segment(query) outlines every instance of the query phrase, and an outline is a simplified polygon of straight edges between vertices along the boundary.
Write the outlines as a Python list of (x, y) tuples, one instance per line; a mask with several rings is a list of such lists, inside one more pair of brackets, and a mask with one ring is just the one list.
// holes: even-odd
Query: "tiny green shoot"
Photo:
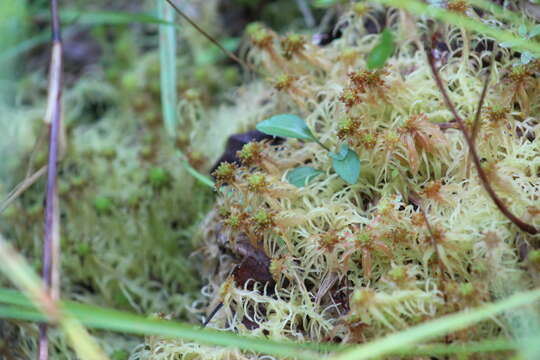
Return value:
[[(351, 185), (357, 183), (360, 172), (360, 162), (356, 153), (345, 144), (341, 145), (338, 153), (332, 152), (314, 136), (304, 120), (299, 116), (291, 114), (280, 114), (272, 117), (259, 123), (256, 127), (259, 131), (269, 135), (293, 138), (316, 142), (327, 151), (329, 155), (333, 160), (332, 165), (337, 174), (346, 182)], [(315, 169), (308, 167), (300, 167), (288, 174), (287, 179), (290, 183), (298, 187), (304, 186), (315, 176), (319, 174), (320, 170)]]

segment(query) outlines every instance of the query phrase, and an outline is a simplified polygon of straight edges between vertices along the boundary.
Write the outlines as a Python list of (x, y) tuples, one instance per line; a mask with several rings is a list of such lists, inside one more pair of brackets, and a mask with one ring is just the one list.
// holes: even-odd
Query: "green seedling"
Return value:
[[(317, 139), (303, 119), (296, 115), (290, 114), (280, 114), (263, 121), (256, 126), (257, 130), (269, 135), (293, 138), (315, 142), (325, 149), (332, 159), (332, 165), (336, 173), (347, 183), (352, 185), (357, 182), (360, 172), (360, 162), (356, 153), (345, 144), (341, 145), (338, 153), (334, 153)], [(292, 174), (288, 175), (288, 181), (292, 184), (299, 187), (304, 186), (315, 176), (321, 173), (321, 171), (307, 167), (301, 167), (293, 170)]]

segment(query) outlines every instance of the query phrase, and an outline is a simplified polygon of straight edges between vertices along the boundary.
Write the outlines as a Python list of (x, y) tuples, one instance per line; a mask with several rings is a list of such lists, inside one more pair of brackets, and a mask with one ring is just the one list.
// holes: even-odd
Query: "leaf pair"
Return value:
[[(256, 126), (257, 130), (269, 135), (294, 138), (316, 142), (324, 147), (320, 142), (313, 134), (303, 119), (293, 114), (280, 114), (263, 121)], [(356, 153), (345, 144), (342, 144), (338, 153), (329, 152), (329, 156), (333, 159), (332, 164), (335, 171), (344, 181), (351, 185), (357, 182), (360, 172), (360, 162)], [(292, 184), (298, 187), (301, 187), (306, 185), (317, 176), (323, 173), (322, 171), (311, 167), (306, 166), (295, 168), (287, 174), (287, 180)]]
[(350, 149), (346, 144), (342, 144), (339, 153), (330, 152), (329, 155), (333, 160), (332, 163), (334, 169), (339, 176), (346, 182), (351, 185), (356, 183), (358, 179), (360, 172), (360, 162), (356, 152)]

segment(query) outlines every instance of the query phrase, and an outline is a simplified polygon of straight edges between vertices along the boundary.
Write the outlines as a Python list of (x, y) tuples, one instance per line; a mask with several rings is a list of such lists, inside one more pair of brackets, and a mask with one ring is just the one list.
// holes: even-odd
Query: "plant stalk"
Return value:
[[(52, 46), (49, 74), (49, 81), (47, 111), (45, 121), (48, 125), (50, 134), (46, 194), (45, 222), (43, 252), (43, 267), (42, 274), (45, 290), (53, 298), (59, 296), (59, 286), (58, 282), (59, 274), (59, 216), (57, 186), (57, 166), (60, 128), (61, 124), (62, 70), (62, 43), (58, 4), (58, 0), (50, 0), (51, 14)], [(39, 360), (48, 360), (48, 354), (47, 325), (40, 325), (39, 352), (38, 351)]]
[(426, 50), (428, 62), (432, 71), (433, 76), (438, 88), (442, 95), (446, 105), (454, 117), (466, 141), (469, 148), (470, 155), (476, 168), (482, 184), (490, 197), (501, 212), (501, 213), (522, 230), (533, 235), (538, 234), (538, 229), (531, 225), (523, 221), (513, 214), (503, 202), (496, 194), (491, 185), (486, 174), (481, 165), (480, 159), (475, 149), (473, 140), (467, 131), (463, 120), (458, 113), (448, 94), (436, 67), (433, 55), (431, 50)]

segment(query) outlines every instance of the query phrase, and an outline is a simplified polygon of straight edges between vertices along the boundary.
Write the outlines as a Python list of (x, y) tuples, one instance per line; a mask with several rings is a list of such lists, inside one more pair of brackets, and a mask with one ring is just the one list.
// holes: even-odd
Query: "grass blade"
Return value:
[[(269, 350), (269, 354), (288, 356), (311, 349), (321, 351), (339, 351), (347, 348), (354, 349), (351, 345), (346, 347), (324, 344), (311, 344), (281, 343), (235, 335), (230, 333), (214, 331), (176, 322), (145, 318), (141, 316), (67, 301), (62, 305), (75, 317), (88, 327), (105, 330), (112, 330), (140, 335), (157, 335), (179, 337), (213, 345), (230, 346), (234, 345), (245, 350), (265, 352), (264, 350)], [(386, 354), (403, 355), (425, 355), (438, 356), (454, 354), (468, 354), (515, 350), (517, 345), (513, 342), (506, 339), (495, 339), (461, 344), (433, 344), (414, 346), (402, 346), (391, 350)], [(0, 289), (0, 318), (5, 318), (38, 322), (46, 321), (46, 317), (37, 311), (31, 302), (22, 293), (9, 289)], [(312, 353), (305, 353), (301, 358), (311, 357), (319, 355)], [(286, 350), (280, 351), (275, 349), (284, 346)]]
[[(174, 139), (176, 133), (177, 120), (176, 111), (177, 94), (176, 85), (176, 28), (160, 24), (159, 31), (160, 72), (160, 84), (162, 108), (164, 122), (167, 135)], [(161, 0), (157, 0), (158, 11), (161, 18), (168, 22), (174, 22), (174, 11)]]
[[(203, 343), (222, 346), (234, 346), (244, 350), (255, 351), (281, 356), (293, 356), (301, 358), (317, 358), (318, 354), (306, 352), (307, 350), (328, 351), (336, 352), (345, 349), (352, 351), (359, 348), (350, 346), (346, 347), (326, 344), (305, 344), (276, 342), (263, 339), (258, 339), (236, 335), (231, 333), (215, 331), (177, 322), (145, 318), (143, 316), (67, 301), (62, 303), (64, 308), (85, 325), (92, 328), (117, 331), (140, 335), (158, 335), (184, 338)], [(414, 346), (408, 343), (386, 349), (384, 354), (411, 355), (430, 355), (467, 354), (514, 350), (517, 346), (514, 342), (504, 339), (495, 339), (461, 344), (433, 344)], [(45, 321), (46, 317), (40, 314), (29, 300), (22, 293), (9, 289), (0, 289), (0, 318), (7, 318), (31, 321)], [(483, 308), (450, 316), (459, 318), (452, 323), (461, 323), (463, 318), (468, 318), (470, 314), (481, 310), (484, 318), (480, 319), (476, 316), (472, 321), (476, 322), (492, 316), (496, 313), (531, 302), (540, 297), (540, 290), (533, 292), (519, 294), (495, 305), (489, 304), (488, 312), (494, 312), (488, 315)], [(427, 327), (426, 334), (433, 329), (437, 330), (438, 326), (431, 328), (432, 324), (447, 319), (439, 319), (420, 326)], [(413, 328), (404, 332), (418, 331)], [(463, 327), (471, 325), (468, 321)], [(373, 345), (369, 344), (362, 347), (369, 347)], [(447, 328), (444, 332), (453, 330)]]
[[(0, 313), (9, 318), (14, 318), (16, 315), (25, 316), (27, 320), (32, 320), (47, 319), (54, 323), (59, 323), (71, 342), (79, 357), (84, 360), (103, 360), (107, 359), (103, 352), (78, 321), (76, 320), (57, 303), (50, 297), (38, 276), (26, 262), (23, 257), (18, 254), (4, 239), (0, 234), (0, 271), (23, 291), (27, 297), (26, 299), (16, 295), (11, 290), (11, 294), (8, 293), (6, 299), (10, 301), (13, 306), (17, 304), (25, 306), (16, 308), (10, 307), (7, 309), (3, 308)], [(0, 301), (4, 300), (4, 291), (0, 295)], [(36, 311), (36, 308), (40, 310), (43, 315)], [(32, 308), (28, 307), (32, 304)]]
[(462, 26), (468, 30), (477, 32), (493, 38), (500, 42), (512, 42), (516, 44), (515, 47), (520, 50), (527, 50), (538, 56), (540, 53), (540, 43), (531, 40), (520, 38), (508, 31), (502, 30), (465, 16), (440, 8), (432, 6), (416, 0), (409, 0), (405, 1), (399, 0), (375, 0), (375, 1), (388, 6), (405, 9), (416, 15), (425, 15), (456, 26)]
[[(78, 320), (83, 324), (91, 328), (114, 331), (139, 335), (156, 335), (176, 337), (205, 344), (239, 348), (239, 349), (287, 357), (292, 357), (309, 360), (314, 360), (321, 357), (309, 349), (325, 349), (324, 345), (320, 346), (313, 344), (301, 344), (289, 342), (279, 342), (263, 339), (236, 335), (232, 333), (208, 329), (203, 329), (199, 326), (159, 319), (147, 318), (140, 315), (71, 302), (62, 302), (63, 307)], [(0, 302), (8, 305), (0, 305), (0, 318), (7, 318), (34, 321), (46, 321), (47, 317), (39, 313), (30, 301), (21, 294), (9, 289), (0, 289)]]
[[(162, 25), (160, 27), (159, 49), (160, 53), (160, 85), (162, 109), (164, 124), (166, 132), (170, 139), (174, 141), (176, 134), (176, 130), (179, 119), (177, 117), (176, 106), (177, 102), (176, 75), (176, 28)], [(190, 165), (185, 156), (182, 152), (178, 151), (181, 159), (182, 165), (190, 175), (203, 184), (214, 189), (214, 184), (212, 180), (200, 173)], [(162, 0), (156, 0), (160, 17), (168, 23), (174, 23), (175, 10)]]
[[(119, 11), (95, 11), (73, 10), (66, 10), (64, 9), (59, 12), (60, 19), (63, 24), (76, 23), (80, 25), (118, 25), (138, 23), (151, 24), (174, 25), (173, 21), (168, 21), (164, 18), (160, 18), (154, 14), (148, 13), (138, 13)], [(48, 13), (38, 13), (35, 17), (46, 19), (48, 18)]]
[(506, 311), (522, 306), (530, 304), (540, 300), (540, 288), (532, 291), (518, 293), (508, 298), (498, 302), (484, 305), (473, 310), (461, 312), (443, 317), (439, 319), (427, 322), (404, 331), (393, 334), (367, 344), (356, 347), (343, 353), (335, 358), (335, 360), (356, 360), (376, 358), (393, 353), (397, 350), (423, 341), (427, 341), (445, 334), (462, 329)]

